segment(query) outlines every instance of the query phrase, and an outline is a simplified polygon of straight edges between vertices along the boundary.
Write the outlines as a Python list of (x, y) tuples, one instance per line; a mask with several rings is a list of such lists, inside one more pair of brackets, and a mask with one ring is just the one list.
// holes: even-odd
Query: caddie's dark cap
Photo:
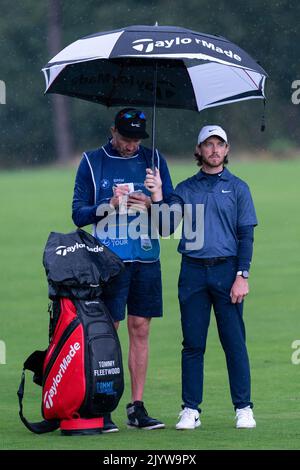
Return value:
[(146, 131), (146, 118), (145, 114), (141, 111), (134, 108), (124, 108), (116, 114), (115, 119), (115, 127), (121, 135), (128, 138), (139, 139), (144, 139), (150, 137)]

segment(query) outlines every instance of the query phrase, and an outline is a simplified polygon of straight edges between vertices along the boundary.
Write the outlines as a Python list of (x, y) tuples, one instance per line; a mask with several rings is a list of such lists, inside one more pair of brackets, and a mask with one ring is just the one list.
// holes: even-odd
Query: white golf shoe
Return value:
[(180, 419), (176, 425), (176, 429), (179, 430), (192, 430), (200, 426), (201, 424), (198, 410), (193, 409), (185, 407), (180, 413), (179, 416)]
[(236, 409), (236, 428), (240, 429), (247, 428), (255, 428), (256, 426), (256, 422), (253, 415), (253, 412), (250, 406), (240, 409)]

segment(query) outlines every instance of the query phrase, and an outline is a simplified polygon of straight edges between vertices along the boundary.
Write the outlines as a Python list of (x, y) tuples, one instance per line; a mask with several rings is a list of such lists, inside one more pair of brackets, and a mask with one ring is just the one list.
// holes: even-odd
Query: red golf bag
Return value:
[[(107, 282), (113, 282), (113, 277), (119, 273), (123, 266), (122, 261), (108, 249), (97, 242), (92, 236), (81, 230), (66, 235), (52, 233), (48, 240), (44, 255), (44, 263), (49, 285), (49, 296), (52, 301), (49, 311), (50, 315), (49, 330), (49, 348), (45, 351), (34, 351), (25, 362), (20, 386), (18, 392), (21, 420), (28, 429), (36, 433), (52, 431), (60, 427), (63, 434), (89, 434), (102, 431), (103, 423), (103, 414), (113, 411), (117, 406), (124, 389), (123, 371), (121, 349), (117, 333), (110, 315), (101, 298), (101, 294)], [(37, 423), (29, 423), (23, 414), (23, 400), (26, 368), (34, 372), (33, 381), (42, 386), (42, 413), (44, 421)], [(78, 274), (74, 276), (74, 266)]]

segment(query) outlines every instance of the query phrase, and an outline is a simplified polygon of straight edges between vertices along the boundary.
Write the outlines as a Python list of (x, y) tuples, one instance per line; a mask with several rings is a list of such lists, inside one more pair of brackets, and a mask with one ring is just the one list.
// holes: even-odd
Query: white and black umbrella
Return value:
[(46, 82), (46, 93), (56, 93), (76, 97), (110, 106), (150, 106), (154, 108), (152, 136), (154, 150), (155, 120), (155, 107), (183, 108), (198, 111), (208, 108), (244, 100), (258, 98), (265, 99), (264, 87), (267, 75), (263, 68), (241, 48), (222, 37), (205, 34), (178, 27), (162, 26), (130, 26), (122, 29), (94, 34), (75, 41), (53, 57), (43, 69)]

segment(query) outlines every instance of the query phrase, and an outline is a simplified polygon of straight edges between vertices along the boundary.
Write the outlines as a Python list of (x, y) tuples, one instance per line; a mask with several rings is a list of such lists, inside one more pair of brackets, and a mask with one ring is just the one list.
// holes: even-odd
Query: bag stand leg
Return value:
[(69, 436), (74, 435), (86, 435), (101, 434), (104, 425), (104, 421), (103, 417), (99, 417), (95, 418), (86, 418), (64, 419), (60, 421), (61, 434)]

